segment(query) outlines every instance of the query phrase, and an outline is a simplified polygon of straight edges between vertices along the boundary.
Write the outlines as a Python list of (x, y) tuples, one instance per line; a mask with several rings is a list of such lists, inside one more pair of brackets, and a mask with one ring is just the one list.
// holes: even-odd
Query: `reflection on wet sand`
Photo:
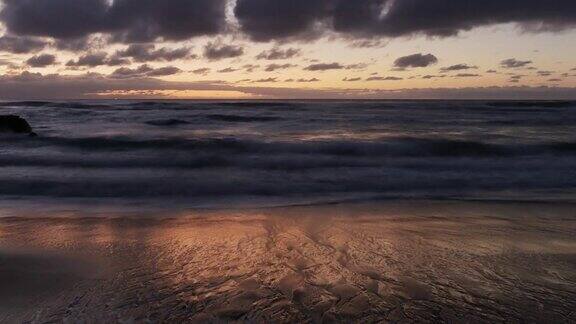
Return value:
[(282, 208), (278, 209), (191, 213), (160, 218), (110, 217), (106, 218), (18, 217), (0, 218), (0, 322), (138, 322), (214, 322), (234, 320), (252, 322), (371, 322), (383, 319), (394, 322), (570, 322), (575, 320), (576, 298), (576, 220), (572, 205), (550, 204), (403, 202), (395, 203)]

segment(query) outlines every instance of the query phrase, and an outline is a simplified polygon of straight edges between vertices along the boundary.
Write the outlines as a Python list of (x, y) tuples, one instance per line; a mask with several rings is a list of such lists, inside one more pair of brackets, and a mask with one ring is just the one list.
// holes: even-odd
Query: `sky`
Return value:
[(0, 0), (0, 100), (29, 99), (171, 98), (176, 99), (576, 99), (576, 0), (242, 0)]

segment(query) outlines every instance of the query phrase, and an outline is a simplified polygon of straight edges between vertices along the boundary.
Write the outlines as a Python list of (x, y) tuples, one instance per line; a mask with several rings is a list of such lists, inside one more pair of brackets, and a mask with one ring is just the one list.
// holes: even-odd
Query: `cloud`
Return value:
[(398, 58), (394, 63), (394, 67), (403, 69), (412, 67), (413, 68), (427, 67), (438, 63), (437, 57), (431, 54), (424, 55), (419, 53)]
[(431, 79), (442, 78), (446, 77), (446, 75), (425, 75), (420, 78), (425, 79)]
[(499, 71), (492, 69), (488, 70), (487, 69), (486, 73), (493, 74), (499, 73), (497, 72)]
[(237, 69), (230, 67), (229, 67), (216, 71), (219, 73), (231, 73), (239, 71), (239, 69)]
[(3, 66), (9, 69), (18, 69), (19, 67), (18, 65), (13, 62), (9, 60), (4, 59), (0, 59), (0, 67)]
[[(117, 97), (117, 92), (137, 92), (136, 96), (141, 97), (141, 92), (152, 92), (165, 90), (176, 91), (211, 91), (215, 90), (224, 91), (235, 91), (236, 89), (224, 83), (215, 81), (189, 82), (170, 82), (148, 77), (114, 78), (92, 73), (74, 76), (53, 74), (45, 75), (38, 73), (25, 72), (15, 75), (0, 75), (0, 98), (7, 100), (11, 99), (16, 100), (20, 99), (35, 100), (82, 98), (100, 98), (110, 92), (113, 97)], [(163, 97), (161, 93), (154, 93), (155, 97)]]
[(235, 9), (235, 14), (241, 26), (242, 31), (246, 33), (251, 39), (258, 41), (268, 41), (276, 39), (290, 38), (295, 36), (308, 37), (314, 31), (316, 22), (324, 16), (330, 1), (322, 0), (238, 0)]
[(519, 81), (526, 76), (523, 75), (511, 75), (508, 81), (514, 83), (516, 83), (521, 82)]
[(97, 33), (105, 33), (113, 35), (115, 39), (128, 42), (137, 41), (150, 41), (160, 38), (170, 40), (178, 40), (207, 35), (214, 35), (222, 32), (225, 27), (225, 0), (113, 0), (4, 0), (4, 7), (0, 15), (9, 32), (18, 35), (52, 37), (58, 39), (68, 39), (85, 37)]
[(345, 66), (345, 69), (350, 70), (362, 70), (368, 67), (368, 64), (363, 63), (359, 63), (357, 64), (352, 64)]
[(42, 54), (40, 55), (34, 56), (30, 58), (26, 61), (26, 64), (31, 67), (40, 68), (49, 66), (57, 64), (56, 63), (56, 58), (54, 55), (50, 54)]
[(48, 44), (47, 42), (35, 38), (27, 37), (2, 36), (0, 39), (0, 52), (8, 52), (16, 54), (26, 54), (40, 51), (45, 48)]
[[(294, 38), (311, 39), (323, 35), (335, 33), (361, 46), (377, 46), (377, 39), (418, 35), (446, 37), (481, 26), (509, 23), (517, 24), (524, 30), (533, 32), (554, 31), (576, 27), (576, 3), (572, 0), (507, 0), (457, 1), (439, 0), (237, 0), (233, 13), (239, 24), (240, 30), (253, 40), (261, 41), (285, 40)], [(111, 35), (115, 41), (128, 43), (153, 41), (157, 39), (172, 40), (182, 40), (200, 36), (222, 35), (231, 29), (226, 17), (227, 0), (18, 0), (5, 0), (0, 18), (12, 35), (51, 37), (58, 39), (77, 39), (100, 33)]]
[(274, 72), (272, 71), (287, 69), (295, 67), (297, 67), (297, 65), (286, 63), (288, 64), (270, 64), (266, 66), (265, 71), (270, 72)]
[(458, 73), (460, 74), (456, 74), (454, 77), (462, 78), (477, 77), (482, 76), (478, 74), (466, 73)]
[(119, 57), (132, 58), (134, 61), (139, 62), (164, 61), (169, 62), (182, 59), (195, 58), (191, 53), (191, 48), (185, 47), (171, 49), (164, 47), (156, 49), (155, 45), (149, 44), (133, 44), (124, 50), (116, 52), (116, 56)]
[(250, 73), (253, 72), (260, 67), (260, 65), (248, 64), (244, 65), (243, 67), (246, 71), (246, 72)]
[(478, 69), (478, 67), (476, 66), (471, 66), (467, 64), (457, 64), (450, 66), (441, 68), (440, 71), (443, 72), (457, 71), (473, 69)]
[(572, 28), (576, 25), (576, 3), (571, 0), (544, 1), (540, 0), (512, 0), (508, 1), (496, 0), (469, 1), (428, 0), (319, 0), (238, 0), (235, 13), (243, 31), (256, 41), (265, 41), (295, 38), (307, 39), (331, 31), (352, 39), (363, 37), (367, 39), (378, 37), (397, 37), (420, 35), (444, 37), (456, 35), (462, 31), (470, 30), (476, 27), (504, 23), (515, 23), (530, 31), (545, 31)]
[[(17, 75), (0, 75), (0, 99), (9, 100), (41, 100), (79, 98), (100, 98), (107, 96), (117, 97), (119, 92), (124, 93), (135, 92), (135, 97), (142, 97), (144, 93), (159, 91), (228, 91), (232, 94), (237, 93), (242, 93), (258, 97), (284, 99), (296, 98), (303, 99), (484, 99), (489, 100), (522, 98), (526, 100), (576, 100), (576, 88), (564, 87), (492, 87), (409, 89), (380, 90), (368, 89), (327, 89), (272, 87), (257, 87), (239, 86), (220, 81), (182, 82), (166, 81), (148, 77), (122, 78), (111, 78), (94, 73), (76, 76), (68, 76), (55, 74), (45, 75), (38, 73), (23, 72)], [(154, 97), (162, 97), (162, 93), (154, 93)]]
[(551, 76), (551, 75), (556, 72), (552, 71), (538, 71), (537, 74), (539, 76), (543, 76), (543, 77), (547, 76)]
[(242, 56), (244, 54), (244, 50), (242, 47), (231, 45), (226, 45), (219, 42), (210, 42), (205, 46), (204, 51), (204, 56), (209, 60), (213, 61)]
[(130, 63), (130, 61), (126, 59), (115, 57), (109, 58), (105, 52), (98, 52), (96, 53), (89, 53), (79, 57), (77, 60), (71, 60), (67, 62), (66, 66), (71, 67), (93, 67), (102, 66), (106, 65), (111, 66), (125, 65)]
[(501, 61), (501, 67), (506, 68), (516, 68), (525, 67), (528, 65), (532, 64), (534, 62), (527, 60), (528, 61), (523, 61), (515, 59), (516, 58), (510, 58), (512, 59), (508, 59)]
[(153, 77), (173, 75), (182, 72), (179, 68), (170, 66), (158, 68), (153, 68), (146, 64), (144, 64), (135, 69), (130, 68), (126, 67), (122, 67), (117, 69), (111, 74), (110, 73), (110, 78), (117, 79), (135, 78), (148, 77)]
[(208, 75), (206, 74), (210, 73), (211, 69), (209, 68), (198, 68), (200, 69), (196, 69), (192, 71), (191, 72), (195, 74), (202, 75)]
[(301, 79), (297, 79), (296, 82), (302, 83), (306, 83), (319, 82), (320, 80), (316, 78), (312, 78), (308, 79), (300, 78)]
[(305, 70), (310, 71), (320, 71), (335, 70), (346, 69), (344, 68), (346, 67), (339, 63), (320, 63), (316, 64), (313, 64), (306, 67)]
[(261, 60), (281, 60), (293, 58), (301, 55), (301, 49), (292, 48), (282, 49), (276, 47), (272, 49), (262, 52), (256, 56), (256, 59)]
[(259, 79), (252, 81), (252, 83), (273, 83), (278, 82), (277, 78), (273, 77), (269, 78)]
[(183, 71), (179, 68), (172, 66), (165, 66), (167, 67), (163, 67), (154, 69), (145, 75), (153, 77), (158, 76), (167, 76), (177, 74), (182, 72)]
[(341, 81), (350, 82), (354, 82), (361, 81), (362, 79), (361, 77), (357, 77), (351, 78), (346, 77)]
[(354, 40), (348, 45), (353, 48), (379, 48), (383, 47), (388, 44), (387, 43), (386, 41), (379, 39), (362, 39), (358, 40)]
[(377, 76), (373, 76), (368, 78), (367, 77), (366, 81), (396, 81), (403, 80), (403, 78), (391, 76), (385, 77)]

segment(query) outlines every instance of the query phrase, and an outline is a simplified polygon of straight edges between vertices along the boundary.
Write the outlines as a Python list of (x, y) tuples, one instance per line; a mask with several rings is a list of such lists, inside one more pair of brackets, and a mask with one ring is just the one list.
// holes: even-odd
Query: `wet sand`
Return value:
[(85, 215), (78, 213), (31, 215), (24, 212), (0, 220), (0, 323), (86, 322), (90, 323), (229, 322), (376, 322), (525, 323), (529, 322), (575, 323), (576, 314), (576, 206), (567, 204), (438, 202), (405, 201), (236, 211), (193, 211), (143, 217), (136, 215)]

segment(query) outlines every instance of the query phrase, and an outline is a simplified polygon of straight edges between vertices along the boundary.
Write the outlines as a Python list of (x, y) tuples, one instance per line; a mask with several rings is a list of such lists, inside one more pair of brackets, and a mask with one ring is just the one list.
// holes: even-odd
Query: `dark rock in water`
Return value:
[(24, 134), (27, 134), (31, 136), (36, 136), (31, 127), (29, 123), (24, 119), (18, 116), (14, 115), (0, 115), (0, 133)]
[(165, 120), (155, 120), (146, 122), (146, 124), (154, 126), (172, 126), (185, 125), (190, 123), (188, 122), (183, 120), (175, 119), (167, 119)]

